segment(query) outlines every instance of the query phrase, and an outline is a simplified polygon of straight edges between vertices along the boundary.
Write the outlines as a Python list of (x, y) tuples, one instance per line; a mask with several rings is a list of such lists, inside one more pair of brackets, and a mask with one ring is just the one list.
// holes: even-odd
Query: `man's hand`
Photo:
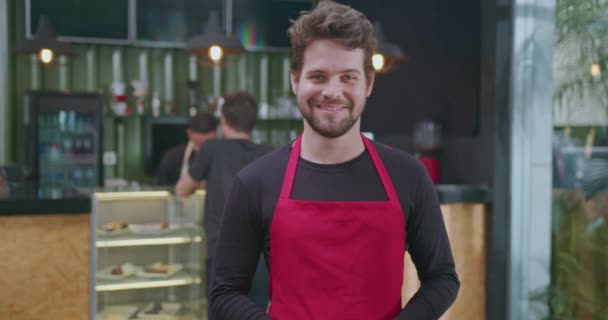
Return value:
[(194, 191), (200, 187), (201, 183), (193, 179), (190, 175), (186, 173), (181, 175), (176, 185), (175, 194), (180, 197), (185, 197), (190, 195), (195, 192)]

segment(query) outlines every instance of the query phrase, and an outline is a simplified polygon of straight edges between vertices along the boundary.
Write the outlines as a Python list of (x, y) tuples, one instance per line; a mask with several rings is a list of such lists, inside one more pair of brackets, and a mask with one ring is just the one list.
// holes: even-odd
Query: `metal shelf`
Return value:
[(94, 201), (104, 202), (105, 201), (122, 201), (129, 200), (127, 201), (140, 200), (167, 200), (167, 201), (171, 199), (171, 193), (168, 191), (145, 191), (131, 192), (118, 191), (114, 192), (110, 192), (96, 193), (93, 196)]
[(198, 243), (202, 242), (202, 236), (196, 236), (193, 237), (189, 236), (165, 236), (167, 237), (145, 238), (122, 238), (114, 239), (98, 240), (96, 243), (96, 247), (100, 248), (119, 247), (145, 246), (160, 245), (185, 244), (183, 243)]
[(168, 278), (158, 279), (145, 279), (134, 276), (129, 277), (121, 281), (113, 281), (97, 279), (97, 283), (94, 289), (98, 292), (118, 291), (125, 290), (156, 288), (171, 287), (191, 285), (201, 283), (201, 278), (198, 276), (193, 276), (185, 271), (181, 271)]
[(200, 228), (189, 228), (158, 235), (147, 235), (135, 234), (130, 232), (119, 236), (97, 236), (96, 248), (124, 247), (141, 246), (167, 245), (193, 243), (201, 243), (203, 239), (201, 235), (202, 232)]

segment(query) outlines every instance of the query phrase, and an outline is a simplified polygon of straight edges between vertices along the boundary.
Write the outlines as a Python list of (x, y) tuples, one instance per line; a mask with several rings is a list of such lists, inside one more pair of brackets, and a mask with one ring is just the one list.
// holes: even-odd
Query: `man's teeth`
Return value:
[(329, 111), (336, 111), (342, 108), (343, 107), (333, 107), (323, 106), (319, 106), (321, 109)]

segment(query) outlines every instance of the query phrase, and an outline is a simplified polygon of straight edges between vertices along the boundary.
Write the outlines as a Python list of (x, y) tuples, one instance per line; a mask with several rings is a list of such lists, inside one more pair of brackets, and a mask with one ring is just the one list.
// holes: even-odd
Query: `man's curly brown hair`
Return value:
[(374, 71), (372, 63), (372, 57), (377, 45), (377, 41), (374, 36), (374, 30), (371, 23), (364, 14), (348, 6), (326, 0), (320, 2), (311, 12), (304, 12), (296, 19), (288, 30), (288, 34), (292, 48), (292, 59), (291, 70), (295, 75), (299, 77), (304, 61), (304, 52), (307, 46), (312, 42), (316, 40), (333, 40), (352, 50), (361, 48), (364, 52), (364, 68), (366, 77), (369, 81), (371, 75)]

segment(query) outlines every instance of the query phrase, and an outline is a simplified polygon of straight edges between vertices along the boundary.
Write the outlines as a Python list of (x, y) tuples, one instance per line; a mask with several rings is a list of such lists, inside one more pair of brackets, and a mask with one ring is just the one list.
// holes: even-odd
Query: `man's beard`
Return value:
[[(328, 121), (324, 125), (323, 120), (316, 116), (314, 110), (319, 103), (311, 99), (304, 107), (298, 106), (303, 117), (313, 130), (322, 136), (328, 138), (336, 138), (341, 136), (348, 132), (352, 128), (359, 118), (360, 114), (356, 118), (353, 114), (353, 103), (344, 103), (348, 106), (347, 110), (348, 116), (336, 122)], [(331, 102), (323, 101), (327, 103), (333, 103)], [(329, 125), (326, 124), (329, 122)]]

